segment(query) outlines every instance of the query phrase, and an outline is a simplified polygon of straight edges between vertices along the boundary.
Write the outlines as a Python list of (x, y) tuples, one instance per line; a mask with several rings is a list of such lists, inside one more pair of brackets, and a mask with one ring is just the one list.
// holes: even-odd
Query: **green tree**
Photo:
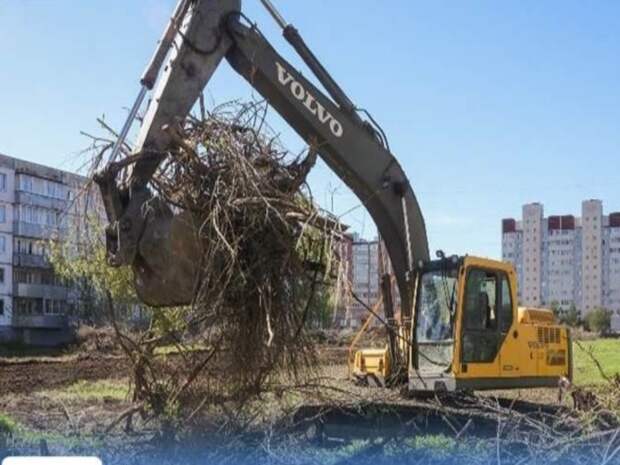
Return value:
[(572, 302), (569, 308), (561, 317), (561, 322), (571, 327), (577, 327), (580, 323), (580, 316), (575, 304)]
[(561, 319), (562, 317), (562, 310), (559, 302), (555, 300), (549, 304), (549, 307), (553, 312), (556, 317), (556, 318)]
[(611, 322), (612, 312), (603, 308), (597, 308), (590, 312), (586, 317), (586, 324), (589, 330), (597, 333), (602, 336), (606, 335), (610, 332), (611, 328)]
[(108, 265), (103, 230), (103, 226), (98, 218), (85, 217), (78, 226), (72, 228), (68, 237), (61, 241), (51, 240), (49, 244), (49, 259), (56, 275), (72, 286), (78, 293), (81, 304), (79, 314), (75, 315), (84, 323), (91, 324), (98, 324), (110, 323), (109, 317), (106, 313), (108, 295), (115, 304), (118, 319), (126, 321), (130, 318), (130, 314), (139, 303), (133, 283), (133, 273), (130, 267), (122, 267), (116, 268)]
[(320, 283), (315, 291), (311, 301), (309, 304), (309, 319), (310, 326), (316, 329), (325, 329), (330, 327), (333, 315), (334, 297), (332, 287), (330, 283)]
[(134, 288), (132, 270), (128, 267), (115, 268), (108, 265), (106, 257), (106, 250), (103, 243), (95, 241), (88, 244), (83, 243), (79, 250), (69, 243), (61, 242), (54, 242), (51, 246), (50, 261), (55, 271), (59, 276), (72, 282), (81, 288), (89, 287), (102, 294), (108, 290), (113, 299), (126, 302), (137, 300)]

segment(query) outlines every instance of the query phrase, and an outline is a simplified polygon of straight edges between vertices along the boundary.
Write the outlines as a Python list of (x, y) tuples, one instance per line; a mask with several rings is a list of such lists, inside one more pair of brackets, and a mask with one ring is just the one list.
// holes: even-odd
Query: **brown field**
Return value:
[[(150, 444), (159, 425), (143, 422), (139, 416), (135, 416), (131, 431), (126, 431), (124, 421), (108, 431), (109, 426), (132, 405), (130, 397), (130, 366), (121, 355), (105, 355), (93, 350), (47, 356), (0, 358), (0, 429), (6, 420), (15, 423), (14, 447), (21, 452), (39, 454), (42, 440), (53, 454), (74, 454), (83, 451), (121, 449), (129, 444)], [(452, 437), (463, 429), (477, 437), (496, 436), (496, 422), (479, 404), (470, 409), (463, 403), (443, 404), (438, 414), (436, 399), (407, 399), (396, 389), (356, 386), (348, 379), (346, 362), (348, 349), (344, 344), (329, 343), (321, 347), (319, 355), (322, 365), (318, 374), (317, 391), (292, 391), (285, 393), (286, 411), (296, 426), (309, 424), (306, 420), (321, 416), (321, 436), (328, 438), (329, 447), (348, 447), (380, 431), (388, 435), (411, 434), (411, 428), (423, 420), (425, 434)], [(478, 392), (478, 398), (490, 405), (514, 406), (524, 412), (545, 415), (560, 410), (556, 389), (527, 390)], [(261, 411), (269, 412), (266, 417), (281, 418), (283, 410), (273, 395), (261, 397)], [(175, 352), (165, 352), (167, 361), (174, 364)], [(577, 362), (577, 371), (588, 367), (584, 359)], [(475, 418), (476, 429), (466, 426), (471, 418)], [(562, 406), (570, 405), (570, 400), (566, 397)], [(449, 415), (449, 421), (444, 421), (444, 414)]]
[[(104, 432), (109, 424), (124, 410), (129, 406), (129, 367), (122, 357), (116, 356), (68, 356), (56, 358), (31, 358), (20, 361), (4, 360), (0, 362), (0, 413), (16, 421), (30, 439), (45, 438), (50, 435), (62, 437), (92, 437)], [(419, 401), (404, 398), (395, 390), (355, 386), (347, 377), (347, 367), (341, 361), (346, 358), (346, 348), (329, 348), (322, 351), (321, 358), (325, 364), (320, 372), (323, 382), (333, 390), (328, 389), (321, 400), (327, 404), (343, 402), (348, 403), (375, 403), (402, 413), (419, 405)], [(557, 392), (553, 389), (524, 390), (487, 392), (483, 395), (518, 399), (536, 403), (557, 405)], [(112, 432), (122, 438), (122, 427)], [(317, 405), (317, 399), (309, 400), (309, 404)]]

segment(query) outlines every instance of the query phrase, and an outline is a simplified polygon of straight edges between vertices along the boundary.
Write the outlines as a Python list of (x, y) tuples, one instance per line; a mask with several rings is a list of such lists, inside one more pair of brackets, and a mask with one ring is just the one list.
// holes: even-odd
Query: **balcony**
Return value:
[(40, 225), (28, 223), (18, 221), (14, 221), (14, 234), (21, 236), (31, 237), (39, 239), (44, 239), (50, 237), (50, 231), (46, 228)]
[(13, 253), (13, 265), (16, 266), (36, 268), (50, 268), (51, 265), (47, 257), (43, 255), (38, 255), (19, 253)]
[(61, 228), (50, 226), (28, 223), (20, 221), (14, 221), (14, 234), (18, 236), (29, 237), (39, 239), (49, 239), (55, 231), (61, 236), (66, 235), (67, 231), (67, 228)]
[(59, 300), (67, 300), (69, 288), (62, 286), (38, 284), (16, 283), (14, 286), (14, 293), (15, 297), (22, 297), (35, 298)]
[(15, 203), (20, 204), (31, 205), (55, 210), (64, 211), (67, 206), (67, 202), (63, 200), (18, 190), (15, 194)]
[(46, 315), (14, 315), (12, 321), (12, 326), (18, 328), (33, 328), (56, 329), (66, 328), (68, 325), (68, 318), (66, 315), (52, 314)]

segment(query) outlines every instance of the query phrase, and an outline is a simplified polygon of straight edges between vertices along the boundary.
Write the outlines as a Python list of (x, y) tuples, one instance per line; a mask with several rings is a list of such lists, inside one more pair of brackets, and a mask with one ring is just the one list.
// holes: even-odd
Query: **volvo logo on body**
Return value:
[(318, 102), (314, 96), (304, 88), (302, 84), (296, 80), (287, 70), (284, 66), (277, 62), (276, 63), (278, 74), (278, 80), (283, 86), (288, 87), (292, 95), (299, 101), (319, 120), (321, 124), (327, 125), (334, 136), (340, 138), (343, 134), (343, 129), (342, 124), (329, 113), (320, 102)]

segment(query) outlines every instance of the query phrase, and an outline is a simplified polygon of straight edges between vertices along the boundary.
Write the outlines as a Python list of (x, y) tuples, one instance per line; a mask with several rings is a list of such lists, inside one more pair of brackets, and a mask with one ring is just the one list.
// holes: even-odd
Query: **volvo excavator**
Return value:
[[(511, 264), (469, 256), (447, 256), (439, 251), (435, 259), (430, 258), (424, 219), (409, 180), (389, 147), (386, 135), (368, 112), (357, 107), (322, 65), (295, 27), (285, 21), (269, 0), (260, 0), (283, 31), (283, 35), (321, 85), (320, 89), (276, 51), (259, 30), (242, 12), (240, 0), (180, 0), (141, 80), (141, 90), (112, 151), (108, 165), (96, 175), (109, 223), (106, 229), (107, 255), (111, 266), (132, 266), (137, 294), (148, 305), (161, 307), (191, 304), (198, 270), (196, 233), (186, 212), (174, 210), (150, 190), (149, 183), (173, 141), (169, 130), (186, 117), (218, 67), (225, 61), (254, 88), (310, 146), (316, 147), (323, 160), (359, 198), (375, 222), (390, 259), (400, 299), (400, 316), (397, 320), (389, 284), (382, 287), (388, 338), (385, 350), (362, 350), (356, 353), (354, 371), (357, 376), (372, 376), (387, 384), (405, 383), (412, 392), (557, 386), (559, 379), (573, 377), (570, 332), (558, 324), (551, 310), (517, 307), (517, 276)], [(150, 99), (131, 156), (116, 159), (140, 108), (150, 91)], [(128, 177), (118, 175), (131, 164)]]

